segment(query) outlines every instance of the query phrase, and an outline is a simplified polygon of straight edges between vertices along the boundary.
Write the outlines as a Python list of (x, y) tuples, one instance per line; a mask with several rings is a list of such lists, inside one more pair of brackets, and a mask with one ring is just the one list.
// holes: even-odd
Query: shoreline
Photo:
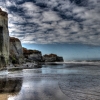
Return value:
[(27, 63), (19, 64), (11, 64), (6, 67), (0, 69), (0, 71), (7, 70), (14, 70), (12, 69), (16, 70), (29, 69), (37, 68), (41, 68), (43, 64), (44, 65), (64, 65), (62, 64), (71, 65), (69, 64), (74, 65), (80, 65), (84, 66), (85, 65), (100, 65), (100, 62), (44, 62), (40, 63), (40, 62), (36, 64), (37, 63), (29, 62), (25, 62)]

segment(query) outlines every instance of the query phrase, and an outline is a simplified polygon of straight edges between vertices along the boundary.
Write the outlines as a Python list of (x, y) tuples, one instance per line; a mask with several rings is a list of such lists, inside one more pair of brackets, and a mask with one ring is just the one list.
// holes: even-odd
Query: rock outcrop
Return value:
[(50, 55), (45, 54), (43, 57), (43, 60), (46, 62), (63, 62), (63, 57), (60, 57), (55, 54), (48, 54)]
[(36, 61), (41, 62), (42, 60), (42, 53), (40, 51), (36, 50), (29, 50), (25, 48), (23, 48), (23, 54), (26, 60), (27, 61), (31, 62)]
[(10, 37), (10, 61), (14, 64), (19, 63), (19, 64), (23, 62), (23, 51), (21, 43), (19, 39), (14, 37)]
[(8, 63), (9, 59), (9, 37), (8, 24), (8, 14), (0, 9), (0, 69), (4, 68), (4, 66), (5, 68)]

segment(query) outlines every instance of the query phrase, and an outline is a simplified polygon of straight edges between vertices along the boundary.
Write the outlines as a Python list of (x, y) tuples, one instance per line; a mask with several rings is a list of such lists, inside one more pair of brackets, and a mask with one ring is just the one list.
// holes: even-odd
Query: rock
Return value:
[(7, 65), (9, 61), (9, 37), (8, 24), (8, 14), (0, 9), (0, 69), (1, 69), (7, 66)]
[(10, 37), (10, 61), (14, 64), (18, 63), (22, 63), (23, 61), (23, 51), (21, 43), (19, 39), (14, 37)]
[(48, 54), (50, 55), (45, 54), (43, 57), (43, 60), (46, 62), (63, 62), (63, 57), (60, 57), (55, 54)]
[(61, 57), (57, 56), (57, 62), (63, 62), (63, 60), (64, 62), (63, 57)]
[(29, 50), (25, 48), (23, 48), (23, 54), (26, 59), (26, 60), (30, 62), (30, 61), (34, 62), (32, 61), (40, 61), (41, 63), (42, 59), (42, 53), (40, 51), (36, 50)]

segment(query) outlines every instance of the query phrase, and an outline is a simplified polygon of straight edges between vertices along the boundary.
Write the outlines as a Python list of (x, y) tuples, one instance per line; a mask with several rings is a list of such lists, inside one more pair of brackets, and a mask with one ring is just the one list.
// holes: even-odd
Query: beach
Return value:
[(0, 78), (0, 100), (99, 100), (100, 96), (100, 69), (99, 65), (87, 64), (82, 64), (80, 65), (79, 63), (75, 65), (73, 64), (69, 64), (51, 65), (42, 65), (42, 67), (40, 68), (26, 69), (15, 71), (1, 71)]

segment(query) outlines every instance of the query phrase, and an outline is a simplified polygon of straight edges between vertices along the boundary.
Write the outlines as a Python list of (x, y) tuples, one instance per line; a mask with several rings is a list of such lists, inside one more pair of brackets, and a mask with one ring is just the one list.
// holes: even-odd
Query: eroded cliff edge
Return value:
[(5, 68), (9, 61), (9, 37), (8, 24), (8, 14), (0, 9), (0, 69)]
[(42, 55), (41, 51), (35, 50), (29, 50), (31, 49), (27, 50), (29, 49), (23, 47), (23, 53), (26, 63), (27, 61), (32, 62), (37, 61), (38, 62), (42, 62), (43, 61), (42, 56)]
[(18, 63), (16, 64), (21, 64), (23, 61), (24, 60), (23, 55), (23, 51), (22, 47), (21, 42), (18, 38), (12, 37), (10, 37), (9, 46), (10, 44), (10, 53), (9, 58), (11, 59), (9, 59), (11, 63), (15, 64)]

